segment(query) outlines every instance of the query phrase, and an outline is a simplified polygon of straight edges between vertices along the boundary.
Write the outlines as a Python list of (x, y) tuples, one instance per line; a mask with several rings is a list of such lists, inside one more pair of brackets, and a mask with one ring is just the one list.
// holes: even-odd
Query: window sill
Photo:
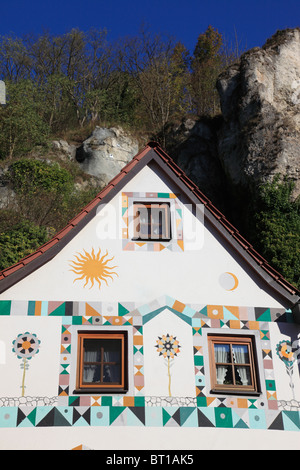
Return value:
[(226, 395), (236, 395), (249, 396), (253, 396), (258, 397), (262, 395), (262, 394), (263, 393), (254, 391), (232, 390), (219, 390), (213, 389), (209, 391), (211, 394)]
[(172, 240), (172, 238), (140, 238), (135, 237), (131, 239), (133, 240), (131, 241), (142, 242), (168, 242)]
[(97, 395), (102, 394), (100, 395), (107, 394), (113, 394), (117, 395), (120, 394), (124, 394), (128, 392), (128, 389), (104, 388), (106, 389), (89, 388), (85, 388), (87, 389), (75, 389), (73, 392), (73, 394), (77, 394), (75, 395), (82, 394)]

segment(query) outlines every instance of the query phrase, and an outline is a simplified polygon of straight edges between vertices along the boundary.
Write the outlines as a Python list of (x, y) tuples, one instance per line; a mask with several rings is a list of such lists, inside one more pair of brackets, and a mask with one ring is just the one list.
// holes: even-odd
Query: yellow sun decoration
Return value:
[(84, 279), (85, 281), (84, 288), (89, 282), (91, 283), (90, 290), (94, 285), (97, 281), (100, 290), (102, 280), (108, 285), (107, 279), (113, 279), (113, 275), (119, 276), (118, 274), (112, 270), (118, 266), (110, 266), (107, 264), (115, 258), (104, 259), (108, 256), (108, 252), (101, 257), (101, 248), (96, 255), (93, 248), (90, 254), (83, 249), (84, 254), (80, 253), (76, 253), (79, 255), (74, 255), (77, 261), (71, 261), (71, 271), (80, 276), (76, 278), (73, 282)]

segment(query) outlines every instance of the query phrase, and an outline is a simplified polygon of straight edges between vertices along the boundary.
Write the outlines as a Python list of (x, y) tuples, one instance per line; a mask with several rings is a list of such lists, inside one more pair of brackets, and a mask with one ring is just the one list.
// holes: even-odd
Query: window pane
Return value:
[(230, 361), (230, 345), (228, 344), (216, 344), (214, 345), (215, 361), (217, 363), (229, 363)]
[(101, 340), (95, 339), (84, 339), (84, 359), (83, 357), (84, 362), (99, 362), (101, 359)]
[(121, 347), (122, 345), (121, 340), (117, 339), (102, 339), (100, 341), (104, 351), (103, 360), (105, 362), (115, 362), (120, 363), (121, 361)]
[(111, 339), (84, 339), (84, 362), (102, 362), (100, 361), (109, 362), (120, 362), (121, 358), (121, 340), (117, 339)]
[(230, 366), (218, 366), (217, 364), (216, 368), (217, 384), (233, 384), (232, 369), (232, 367)]
[(114, 365), (104, 365), (103, 376), (103, 382), (106, 383), (111, 383), (109, 382), (117, 383), (121, 383), (121, 372), (120, 365), (118, 364)]
[(244, 364), (249, 364), (250, 361), (249, 356), (248, 345), (233, 345), (232, 347), (233, 355), (233, 359), (235, 363)]
[(149, 220), (148, 219), (149, 215), (148, 214), (148, 209), (146, 208), (139, 208), (138, 211), (139, 216), (141, 225), (142, 224), (148, 224)]
[(84, 366), (83, 377), (83, 382), (86, 383), (98, 383), (102, 380), (100, 380), (101, 376), (101, 370), (100, 366), (96, 365), (86, 365)]
[(235, 369), (235, 376), (236, 384), (245, 386), (253, 384), (252, 383), (251, 378), (250, 367), (248, 366), (236, 366)]

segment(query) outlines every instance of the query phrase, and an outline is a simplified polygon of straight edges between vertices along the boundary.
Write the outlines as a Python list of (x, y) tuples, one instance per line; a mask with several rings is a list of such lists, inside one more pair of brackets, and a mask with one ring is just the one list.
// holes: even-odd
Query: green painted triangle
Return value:
[(65, 314), (65, 303), (63, 303), (52, 312), (48, 315), (51, 316), (64, 316)]
[(249, 428), (245, 422), (241, 419), (236, 423), (237, 424), (233, 427), (236, 428)]
[(125, 308), (122, 304), (118, 303), (118, 314), (119, 316), (123, 316), (129, 313), (129, 310)]
[(76, 401), (77, 399), (78, 401), (78, 397), (76, 396), (69, 396), (69, 405), (73, 405), (71, 404)]
[(162, 411), (163, 425), (164, 425), (170, 420), (171, 416), (164, 408)]
[(124, 215), (127, 210), (127, 207), (122, 207), (122, 217)]
[(200, 310), (200, 313), (207, 316), (207, 307), (205, 306), (204, 308)]
[(110, 409), (110, 424), (112, 424), (121, 414), (125, 409), (127, 407), (119, 406), (111, 406)]
[(28, 415), (27, 414), (27, 419), (34, 425), (35, 425), (36, 417), (36, 412), (37, 408), (33, 408), (35, 409)]
[(256, 320), (259, 321), (271, 321), (271, 314), (270, 309), (268, 309), (258, 317), (257, 318)]
[(184, 424), (186, 421), (194, 411), (196, 409), (193, 407), (181, 407), (180, 410), (180, 425)]
[(257, 401), (255, 400), (249, 399), (249, 402), (252, 404), (247, 408), (252, 409), (257, 409), (257, 407), (253, 404)]

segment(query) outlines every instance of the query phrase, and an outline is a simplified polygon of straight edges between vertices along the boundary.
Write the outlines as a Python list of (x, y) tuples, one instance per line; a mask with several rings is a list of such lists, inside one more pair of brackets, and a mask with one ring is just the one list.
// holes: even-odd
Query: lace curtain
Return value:
[[(223, 365), (225, 363), (231, 363), (230, 352), (230, 346), (227, 344), (215, 344), (214, 347), (215, 357), (215, 361), (218, 365), (216, 367), (216, 374), (217, 384), (225, 384), (225, 379), (229, 366)], [(248, 347), (245, 345), (233, 345), (232, 347), (233, 359), (234, 364), (249, 364), (249, 360)], [(237, 365), (239, 366), (235, 366), (236, 375), (237, 375), (236, 379), (240, 379), (242, 385), (251, 385), (251, 380), (249, 366)], [(227, 380), (231, 380), (229, 376)], [(224, 363), (220, 366), (219, 363)]]
[[(244, 364), (249, 363), (248, 351), (248, 347), (244, 345), (234, 345), (233, 348), (233, 355), (234, 361), (235, 363)], [(242, 385), (247, 385), (251, 384), (251, 380), (249, 371), (249, 367), (243, 366), (236, 366), (236, 369), (242, 383)]]
[[(215, 356), (215, 362), (218, 363), (227, 363), (229, 358), (229, 346), (227, 345), (219, 345), (219, 344), (214, 346)], [(224, 382), (227, 371), (227, 366), (220, 365), (216, 366), (217, 384), (223, 384)]]
[[(103, 373), (102, 382), (118, 382), (120, 379), (120, 364), (119, 366), (120, 359), (118, 351), (105, 351), (103, 354), (103, 362), (117, 362), (117, 364), (105, 364), (103, 367)], [(101, 381), (101, 366), (93, 364), (84, 365), (83, 381), (86, 383), (96, 383)], [(96, 362), (100, 360), (100, 354), (98, 350), (85, 350), (84, 358), (84, 362)]]

